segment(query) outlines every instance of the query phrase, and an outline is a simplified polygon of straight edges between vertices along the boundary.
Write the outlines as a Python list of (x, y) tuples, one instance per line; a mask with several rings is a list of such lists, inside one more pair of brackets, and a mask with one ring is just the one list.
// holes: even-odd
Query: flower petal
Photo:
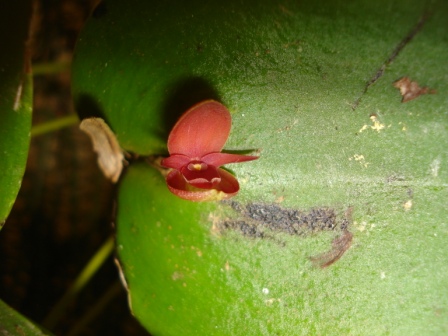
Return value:
[(190, 162), (192, 160), (187, 156), (179, 154), (175, 154), (163, 159), (162, 158), (161, 164), (163, 167), (176, 169), (179, 170)]
[(206, 164), (216, 166), (214, 167), (219, 167), (226, 164), (231, 163), (243, 162), (248, 161), (255, 160), (259, 158), (258, 156), (251, 156), (235, 154), (223, 153), (218, 153), (214, 152), (216, 153), (211, 153), (206, 155), (201, 158), (201, 161), (205, 162)]
[(218, 167), (218, 171), (221, 178), (221, 182), (216, 186), (217, 190), (224, 192), (227, 196), (226, 198), (229, 198), (234, 196), (238, 193), (239, 189), (239, 184), (237, 180), (234, 175), (223, 169), (219, 168)]
[(217, 189), (204, 189), (196, 188), (187, 183), (187, 182), (178, 170), (172, 170), (166, 178), (168, 189), (175, 195), (183, 199), (193, 201), (210, 201), (226, 199), (231, 197), (237, 194), (239, 187), (237, 180), (229, 173), (219, 168), (221, 179), (221, 183), (219, 184)]
[(168, 139), (168, 150), (170, 154), (182, 154), (194, 159), (198, 159), (208, 153), (221, 151), (229, 135), (231, 126), (231, 118), (230, 113), (224, 105), (212, 100), (207, 100), (195, 105), (184, 113), (172, 129)]

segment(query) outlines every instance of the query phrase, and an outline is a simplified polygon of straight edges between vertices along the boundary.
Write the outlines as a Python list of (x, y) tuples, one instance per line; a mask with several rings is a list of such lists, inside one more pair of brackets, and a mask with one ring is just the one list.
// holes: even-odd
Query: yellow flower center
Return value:
[(206, 163), (202, 162), (193, 162), (188, 164), (188, 169), (191, 171), (199, 171), (206, 170), (208, 167)]

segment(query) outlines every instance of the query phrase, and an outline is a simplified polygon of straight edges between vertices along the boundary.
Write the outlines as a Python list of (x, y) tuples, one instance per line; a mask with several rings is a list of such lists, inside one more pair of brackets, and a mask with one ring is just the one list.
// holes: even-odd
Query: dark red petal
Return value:
[(206, 169), (200, 170), (189, 169), (189, 165), (185, 165), (180, 171), (188, 183), (198, 188), (211, 189), (215, 183), (216, 184), (220, 182), (221, 178), (217, 170), (214, 166), (208, 165)]
[[(196, 188), (188, 184), (180, 172), (176, 170), (172, 170), (166, 177), (168, 188), (173, 194), (183, 199), (193, 201), (207, 201), (227, 199), (237, 194), (239, 187), (238, 183), (234, 177), (228, 172), (221, 174), (221, 181), (225, 181), (221, 189), (202, 189)], [(226, 175), (231, 175), (231, 179)], [(230, 191), (226, 194), (225, 190)]]
[(207, 154), (213, 152), (220, 152), (228, 138), (231, 126), (231, 118), (230, 113), (224, 105), (212, 100), (208, 100), (197, 104), (184, 113), (172, 129), (168, 139), (168, 150), (170, 154), (182, 154), (188, 156), (193, 159), (198, 159)]
[(179, 170), (190, 162), (192, 160), (187, 156), (178, 154), (174, 154), (167, 158), (162, 159), (161, 164), (163, 167), (176, 169)]
[(225, 170), (218, 167), (218, 171), (220, 175), (221, 179), (221, 181), (215, 188), (220, 191), (224, 192), (227, 196), (226, 198), (229, 198), (234, 196), (238, 193), (239, 189), (239, 184), (236, 178), (232, 174)]
[(209, 165), (212, 165), (216, 167), (219, 167), (226, 164), (233, 163), (243, 162), (248, 161), (255, 160), (259, 158), (258, 156), (249, 156), (236, 154), (222, 153), (211, 153), (202, 157), (201, 160)]

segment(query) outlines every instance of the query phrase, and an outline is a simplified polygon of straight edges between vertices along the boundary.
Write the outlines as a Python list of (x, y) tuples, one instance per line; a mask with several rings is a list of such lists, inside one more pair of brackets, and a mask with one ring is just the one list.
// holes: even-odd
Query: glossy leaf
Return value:
[[(104, 16), (90, 20), (78, 43), (74, 88), (77, 97), (92, 97), (100, 105), (125, 148), (141, 154), (166, 154), (168, 134), (182, 112), (206, 98), (221, 101), (232, 113), (232, 129), (225, 150), (261, 149), (260, 160), (230, 167), (240, 181), (240, 192), (231, 202), (195, 203), (177, 199), (167, 190), (161, 173), (147, 165), (131, 166), (120, 187), (117, 224), (118, 253), (128, 282), (132, 310), (146, 328), (156, 335), (202, 334), (207, 335), (288, 335), (443, 334), (447, 332), (448, 268), (446, 247), (448, 183), (447, 123), (448, 89), (446, 4), (442, 2), (400, 1), (361, 1), (339, 4), (333, 1), (244, 1), (208, 2), (196, 1), (169, 3), (134, 0), (130, 2), (109, 1)], [(422, 95), (404, 104), (394, 82), (405, 76), (438, 93)], [(328, 264), (331, 255), (341, 258), (324, 269), (316, 265)]]
[(32, 82), (30, 66), (30, 52), (26, 48), (26, 43), (28, 38), (31, 13), (31, 1), (6, 1), (0, 12), (0, 41), (2, 50), (0, 57), (0, 149), (1, 156), (0, 163), (0, 230), (3, 225), (13, 205), (19, 190), (25, 169), (30, 137), (32, 102)]
[(37, 336), (52, 335), (44, 330), (20, 314), (16, 311), (0, 300), (0, 331), (2, 335), (18, 335)]

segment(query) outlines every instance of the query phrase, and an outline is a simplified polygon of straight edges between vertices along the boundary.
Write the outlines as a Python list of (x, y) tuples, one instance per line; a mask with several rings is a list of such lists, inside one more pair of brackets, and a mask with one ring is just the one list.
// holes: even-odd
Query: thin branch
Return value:
[(373, 77), (367, 82), (362, 93), (355, 101), (352, 105), (352, 109), (355, 110), (359, 104), (362, 97), (366, 94), (368, 90), (384, 73), (388, 65), (390, 65), (395, 59), (403, 49), (415, 36), (419, 32), (420, 32), (430, 15), (425, 13), (418, 22), (411, 30), (400, 42), (394, 49), (386, 60), (377, 71)]
[(111, 235), (103, 244), (90, 260), (78, 276), (71, 287), (66, 292), (56, 305), (52, 309), (42, 323), (44, 327), (51, 330), (56, 326), (58, 322), (65, 312), (68, 306), (103, 264), (106, 259), (111, 255), (114, 247), (114, 239)]

